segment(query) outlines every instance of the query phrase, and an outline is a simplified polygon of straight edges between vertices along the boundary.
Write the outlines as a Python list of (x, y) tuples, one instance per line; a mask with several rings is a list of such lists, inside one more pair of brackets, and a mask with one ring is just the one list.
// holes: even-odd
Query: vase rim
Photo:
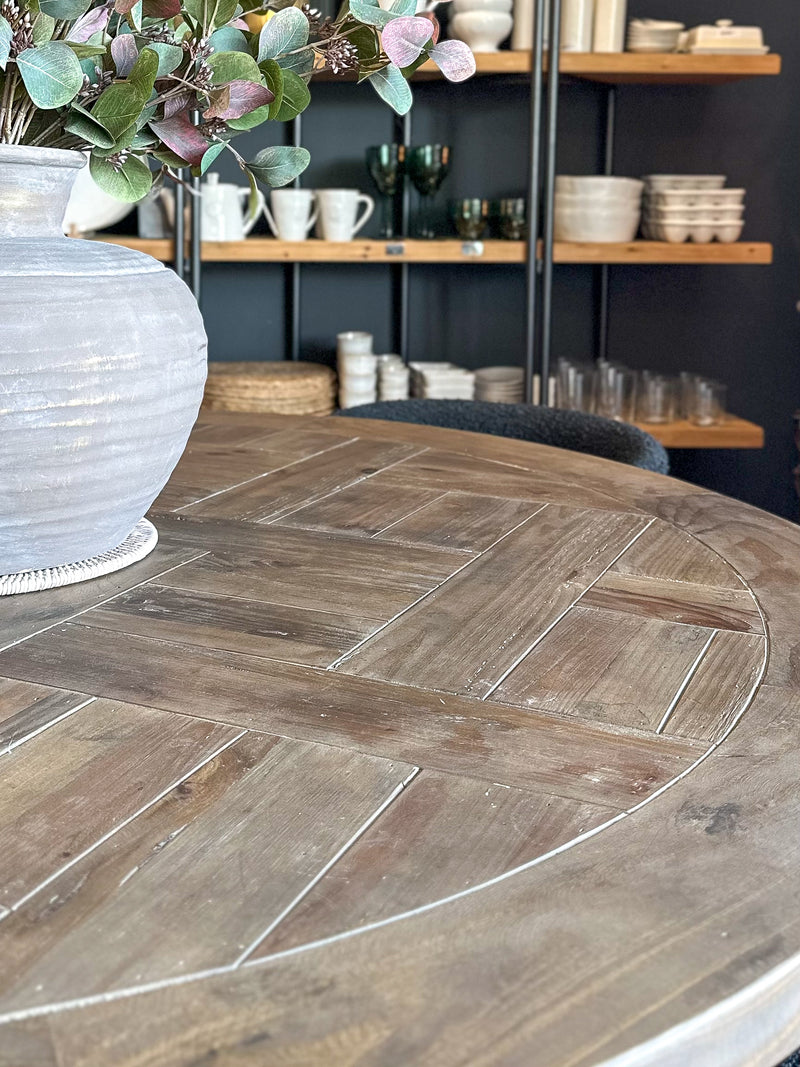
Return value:
[(18, 165), (43, 165), (68, 169), (79, 169), (86, 164), (86, 156), (80, 151), (68, 149), (59, 149), (36, 146), (0, 144), (0, 162), (12, 162)]

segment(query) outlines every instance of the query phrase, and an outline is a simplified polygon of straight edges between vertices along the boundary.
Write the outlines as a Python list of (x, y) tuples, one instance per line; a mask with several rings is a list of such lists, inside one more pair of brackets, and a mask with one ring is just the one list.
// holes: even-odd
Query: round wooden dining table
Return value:
[(772, 1067), (800, 1043), (800, 531), (789, 523), (701, 488), (609, 461), (514, 440), (362, 419), (203, 414), (183, 459), (150, 513), (161, 538), (153, 554), (128, 569), (78, 585), (0, 600), (0, 1067)]

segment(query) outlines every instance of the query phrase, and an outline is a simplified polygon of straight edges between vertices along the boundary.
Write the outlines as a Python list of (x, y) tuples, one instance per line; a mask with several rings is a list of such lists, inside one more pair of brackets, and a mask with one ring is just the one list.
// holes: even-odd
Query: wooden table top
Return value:
[(161, 541), (152, 556), (125, 571), (78, 586), (0, 602), (0, 1067), (454, 1067), (773, 1066), (800, 1041), (800, 850), (797, 751), (800, 734), (800, 530), (781, 520), (696, 487), (598, 459), (500, 438), (363, 420), (203, 415), (184, 458), (153, 510)]

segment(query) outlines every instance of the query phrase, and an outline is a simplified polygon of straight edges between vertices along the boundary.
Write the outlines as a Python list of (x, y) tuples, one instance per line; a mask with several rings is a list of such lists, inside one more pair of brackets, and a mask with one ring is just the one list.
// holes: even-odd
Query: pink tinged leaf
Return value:
[(446, 40), (437, 44), (431, 49), (429, 56), (439, 68), (447, 80), (454, 82), (464, 81), (476, 73), (476, 65), (474, 56), (466, 43), (455, 40)]
[(209, 146), (208, 142), (190, 120), (188, 113), (184, 111), (160, 122), (150, 122), (150, 127), (163, 143), (177, 155), (192, 166), (198, 166), (205, 152)]
[(165, 120), (172, 118), (181, 112), (187, 110), (195, 98), (192, 93), (186, 92), (170, 98), (164, 101), (163, 110), (163, 116)]
[(214, 98), (211, 107), (203, 113), (205, 118), (216, 118), (226, 121), (240, 118), (262, 106), (273, 102), (274, 94), (267, 88), (256, 83), (243, 80), (235, 80), (221, 87), (225, 92)]
[(116, 68), (117, 76), (124, 77), (128, 75), (138, 59), (138, 51), (134, 36), (130, 34), (124, 34), (114, 38), (111, 43), (111, 54)]
[(163, 19), (169, 19), (179, 14), (181, 9), (181, 0), (144, 0), (143, 7), (143, 16)]
[(137, 0), (115, 0), (114, 10), (120, 14), (128, 14), (136, 4)]
[(111, 9), (110, 5), (92, 9), (83, 16), (75, 23), (70, 32), (68, 40), (75, 43), (86, 43), (93, 34), (106, 28), (109, 20)]
[(432, 23), (434, 30), (431, 41), (434, 45), (438, 42), (441, 28), (438, 20), (432, 12), (422, 12), (416, 17), (428, 19)]
[(421, 55), (423, 48), (433, 36), (434, 28), (429, 20), (412, 16), (404, 16), (392, 20), (381, 31), (383, 49), (391, 61), (397, 66), (401, 68), (411, 65)]
[(249, 27), (243, 18), (235, 18), (226, 25), (249, 33)]

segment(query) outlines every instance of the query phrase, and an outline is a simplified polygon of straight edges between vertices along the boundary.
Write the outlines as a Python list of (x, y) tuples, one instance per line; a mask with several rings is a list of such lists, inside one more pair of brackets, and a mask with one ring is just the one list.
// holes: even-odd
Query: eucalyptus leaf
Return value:
[(148, 166), (135, 156), (131, 156), (119, 167), (112, 164), (106, 159), (93, 154), (90, 160), (90, 173), (97, 186), (111, 196), (120, 201), (132, 203), (142, 199), (148, 192), (152, 184), (152, 174)]
[(185, 55), (184, 51), (181, 47), (164, 42), (153, 42), (147, 46), (154, 51), (158, 57), (158, 66), (156, 76), (158, 78), (163, 77), (175, 71), (180, 65)]
[(127, 21), (131, 28), (137, 32), (141, 31), (142, 26), (143, 8), (142, 0), (138, 0), (130, 9), (127, 14)]
[(13, 35), (13, 32), (10, 24), (6, 18), (0, 15), (0, 69), (5, 71), (10, 52), (10, 48)]
[(230, 26), (224, 26), (214, 31), (211, 36), (209, 42), (215, 52), (240, 52), (249, 54), (249, 45), (242, 31)]
[(225, 142), (218, 142), (210, 146), (204, 154), (200, 162), (199, 171), (203, 176), (216, 159), (226, 147)]
[(106, 31), (110, 16), (110, 9), (107, 5), (91, 9), (70, 28), (69, 35), (69, 41), (83, 43), (88, 42), (95, 33)]
[(158, 54), (151, 47), (145, 47), (140, 53), (136, 62), (128, 76), (127, 83), (133, 86), (139, 92), (143, 107), (152, 93), (160, 62)]
[(78, 104), (73, 104), (64, 127), (66, 131), (74, 134), (93, 146), (105, 149), (113, 148), (115, 139), (106, 127), (89, 112)]
[(269, 108), (268, 119), (276, 119), (283, 100), (284, 88), (284, 80), (283, 71), (275, 60), (266, 60), (259, 66), (268, 88), (273, 92), (274, 99)]
[(276, 117), (278, 121), (285, 122), (291, 120), (303, 111), (309, 105), (311, 97), (307, 85), (300, 77), (290, 70), (284, 70), (283, 75), (283, 100)]
[(35, 105), (43, 109), (52, 109), (68, 104), (77, 94), (83, 86), (83, 73), (78, 58), (64, 42), (49, 42), (38, 47), (26, 49), (17, 56), (17, 66), (28, 94)]
[(186, 162), (177, 154), (166, 148), (153, 150), (153, 157), (157, 160), (170, 168), (179, 170), (186, 166)]
[(181, 6), (180, 0), (143, 0), (143, 16), (147, 18), (152, 18), (162, 20), (170, 19), (180, 14)]
[(411, 89), (401, 72), (394, 64), (390, 63), (370, 76), (369, 81), (380, 97), (399, 115), (405, 115), (409, 110), (413, 101)]
[(348, 31), (347, 37), (351, 44), (355, 46), (357, 53), (359, 69), (372, 63), (377, 63), (381, 55), (380, 37), (374, 27), (362, 25)]
[(396, 16), (380, 7), (376, 0), (349, 0), (349, 9), (352, 16), (360, 22), (381, 29), (390, 23)]
[(398, 17), (415, 15), (417, 11), (417, 0), (394, 0), (390, 8), (390, 13)]
[(135, 125), (142, 111), (144, 102), (140, 91), (130, 81), (113, 84), (102, 93), (94, 107), (92, 113), (111, 133), (117, 139)]
[(260, 151), (253, 160), (247, 163), (247, 168), (257, 180), (270, 187), (276, 188), (288, 185), (307, 168), (310, 160), (310, 154), (305, 148), (284, 146), (273, 146)]
[(55, 21), (51, 16), (40, 13), (34, 17), (32, 25), (32, 37), (34, 46), (38, 47), (50, 41), (55, 30)]
[(250, 194), (248, 202), (248, 218), (254, 217), (260, 204), (262, 203), (255, 176), (247, 166), (243, 167), (248, 180), (250, 190)]
[(185, 12), (201, 27), (204, 35), (208, 35), (215, 28), (226, 25), (234, 16), (237, 4), (236, 0), (185, 0), (184, 7)]
[(125, 34), (112, 39), (110, 47), (111, 54), (118, 77), (125, 77), (129, 74), (136, 62), (139, 54), (135, 38), (132, 34)]
[(105, 55), (106, 51), (105, 47), (101, 45), (95, 45), (70, 41), (65, 41), (67, 45), (79, 59), (86, 59)]
[(280, 57), (276, 60), (283, 71), (292, 71), (300, 76), (310, 74), (313, 68), (314, 59), (311, 50), (304, 50)]
[(287, 7), (274, 15), (261, 29), (259, 37), (258, 63), (268, 59), (274, 59), (307, 45), (309, 34), (309, 23), (307, 17), (297, 7)]
[(39, 5), (40, 12), (57, 20), (61, 20), (70, 22), (78, 19), (86, 13), (91, 5), (91, 0), (40, 0)]
[(212, 82), (215, 86), (236, 80), (246, 80), (261, 83), (261, 73), (254, 59), (250, 55), (239, 52), (221, 52), (210, 55), (207, 62), (212, 71)]

